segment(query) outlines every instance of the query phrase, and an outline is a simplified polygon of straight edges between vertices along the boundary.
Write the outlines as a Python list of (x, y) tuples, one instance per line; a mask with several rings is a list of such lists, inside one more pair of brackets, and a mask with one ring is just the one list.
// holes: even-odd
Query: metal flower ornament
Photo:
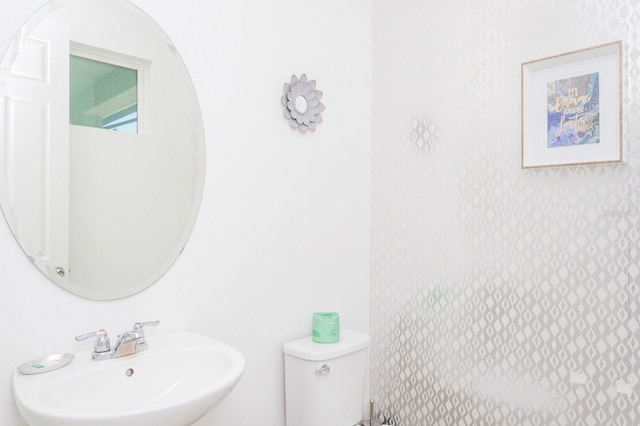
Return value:
[(299, 79), (296, 75), (292, 76), (290, 82), (284, 83), (284, 93), (281, 99), (284, 109), (284, 114), (289, 120), (290, 125), (304, 133), (308, 130), (315, 130), (317, 124), (322, 122), (321, 112), (326, 108), (320, 101), (322, 97), (323, 93), (316, 89), (316, 84), (315, 80), (308, 80), (306, 74), (302, 74)]

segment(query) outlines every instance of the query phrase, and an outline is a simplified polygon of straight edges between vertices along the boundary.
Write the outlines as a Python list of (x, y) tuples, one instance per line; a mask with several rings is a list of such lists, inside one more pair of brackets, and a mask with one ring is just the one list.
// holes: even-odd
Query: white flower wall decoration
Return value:
[(302, 74), (299, 79), (296, 75), (292, 76), (290, 82), (284, 83), (284, 93), (281, 99), (284, 109), (284, 114), (289, 120), (290, 125), (304, 133), (308, 130), (315, 130), (317, 124), (322, 122), (322, 118), (320, 114), (326, 107), (320, 102), (323, 93), (316, 89), (316, 84), (315, 80), (308, 80), (306, 74)]

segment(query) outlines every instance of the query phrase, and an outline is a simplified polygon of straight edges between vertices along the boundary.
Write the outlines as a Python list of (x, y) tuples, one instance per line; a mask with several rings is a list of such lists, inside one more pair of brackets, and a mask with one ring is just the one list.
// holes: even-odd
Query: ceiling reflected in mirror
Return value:
[(70, 124), (134, 133), (138, 131), (137, 95), (138, 75), (137, 70), (106, 62), (91, 59), (70, 54)]

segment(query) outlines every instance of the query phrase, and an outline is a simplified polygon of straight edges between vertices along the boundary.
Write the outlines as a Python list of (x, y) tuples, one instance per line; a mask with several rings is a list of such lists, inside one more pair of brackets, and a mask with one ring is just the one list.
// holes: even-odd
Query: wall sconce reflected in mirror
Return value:
[(304, 133), (308, 130), (315, 130), (317, 124), (322, 122), (321, 112), (326, 108), (320, 101), (322, 97), (323, 93), (316, 89), (316, 84), (315, 80), (308, 80), (306, 74), (302, 74), (299, 79), (296, 75), (292, 75), (290, 82), (284, 83), (284, 92), (281, 99), (282, 104), (284, 107), (284, 114), (292, 127), (297, 129)]

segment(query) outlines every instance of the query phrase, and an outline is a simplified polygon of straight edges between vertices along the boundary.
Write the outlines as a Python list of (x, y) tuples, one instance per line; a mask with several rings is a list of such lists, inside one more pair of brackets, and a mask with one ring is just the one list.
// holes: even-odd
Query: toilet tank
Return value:
[(359, 422), (363, 417), (363, 411), (368, 363), (368, 348), (371, 340), (367, 334), (351, 330), (341, 329), (339, 343), (327, 344), (314, 343), (310, 337), (286, 343), (283, 348), (285, 364), (285, 388), (286, 426), (351, 426)]

